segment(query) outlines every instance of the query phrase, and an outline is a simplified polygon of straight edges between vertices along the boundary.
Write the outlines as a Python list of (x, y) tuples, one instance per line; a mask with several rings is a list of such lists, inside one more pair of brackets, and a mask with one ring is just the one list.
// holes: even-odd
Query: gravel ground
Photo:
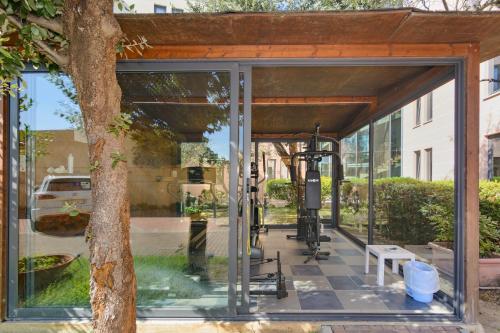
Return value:
[(500, 333), (500, 290), (490, 290), (486, 291), (480, 291), (480, 295), (479, 308), (480, 312), (479, 321), (483, 326), (486, 333)]

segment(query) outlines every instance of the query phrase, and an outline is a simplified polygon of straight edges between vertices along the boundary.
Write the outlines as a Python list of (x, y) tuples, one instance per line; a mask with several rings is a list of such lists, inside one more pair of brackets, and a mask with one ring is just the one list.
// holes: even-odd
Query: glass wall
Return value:
[(344, 179), (340, 186), (340, 226), (347, 231), (365, 243), (368, 243), (368, 187), (369, 165), (369, 127), (366, 126), (342, 140), (340, 149), (342, 163), (344, 170)]
[[(283, 142), (256, 142), (251, 146), (258, 145), (257, 151), (258, 155), (258, 168), (259, 176), (257, 181), (258, 187), (257, 197), (263, 211), (264, 221), (265, 225), (286, 224), (295, 224), (297, 220), (297, 195), (295, 187), (291, 183), (289, 167), (290, 160), (289, 155), (302, 149), (302, 143), (298, 142), (289, 143)], [(251, 159), (255, 162), (255, 150), (253, 146)]]
[[(198, 72), (194, 73), (117, 73), (123, 94), (122, 112), (129, 114), (133, 122), (126, 142), (131, 216), (131, 240), (137, 278), (137, 307), (167, 308), (194, 311), (204, 315), (207, 311), (227, 310), (228, 283), (229, 189), (229, 155), (230, 75), (225, 72)], [(18, 307), (89, 306), (89, 265), (84, 233), (92, 209), (87, 140), (82, 128), (82, 118), (71, 82), (65, 77), (40, 73), (24, 75), (27, 85), (24, 111), (20, 112), (19, 147), (19, 274)]]
[[(374, 133), (374, 219), (373, 240), (374, 244), (383, 244), (398, 245), (416, 254), (418, 259), (435, 265), (440, 273), (441, 289), (452, 296), (453, 291), (453, 279), (454, 203), (454, 185), (453, 181), (454, 157), (454, 115), (453, 98), (447, 99), (448, 88), (453, 92), (453, 87), (445, 86), (434, 91), (434, 101), (440, 103), (438, 108), (434, 108), (434, 119), (415, 128), (414, 121), (418, 108), (417, 102), (411, 103), (400, 110), (373, 123)], [(420, 159), (414, 160), (415, 151), (419, 153)], [(422, 181), (415, 178), (420, 172)], [(436, 153), (433, 157), (428, 151)], [(434, 170), (435, 177), (431, 176)]]
[(87, 140), (82, 128), (81, 115), (75, 97), (75, 92), (69, 78), (42, 74), (25, 74), (23, 78), (27, 84), (27, 90), (21, 92), (21, 111), (19, 115), (19, 145), (18, 216), (19, 229), (18, 242), (18, 307), (89, 306), (88, 286), (89, 282), (89, 272), (88, 251), (84, 235), (92, 208), (90, 192), (89, 160)]

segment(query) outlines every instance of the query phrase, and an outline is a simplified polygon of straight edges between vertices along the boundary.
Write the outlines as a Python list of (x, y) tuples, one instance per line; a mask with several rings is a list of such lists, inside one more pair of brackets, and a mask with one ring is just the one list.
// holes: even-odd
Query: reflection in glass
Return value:
[[(453, 255), (454, 207), (454, 186), (453, 181), (423, 181), (416, 178), (418, 168), (413, 169), (405, 166), (406, 177), (401, 177), (401, 167), (402, 153), (411, 156), (416, 151), (421, 152), (420, 148), (427, 148), (426, 143), (421, 143), (424, 139), (416, 128), (412, 130), (412, 118), (409, 112), (409, 108), (405, 107), (402, 111), (398, 111), (381, 119), (374, 123), (374, 209), (375, 215), (373, 235), (375, 244), (385, 244), (398, 245), (416, 254), (418, 259), (432, 264), (436, 266), (440, 274), (441, 289), (452, 296), (453, 288)], [(405, 134), (407, 140), (402, 140), (401, 135), (402, 119), (406, 121), (405, 125), (409, 132)], [(407, 159), (406, 163), (415, 162)]]
[[(126, 155), (129, 171), (129, 190), (131, 214), (131, 237), (137, 280), (137, 301), (139, 307), (166, 307), (199, 311), (210, 311), (227, 308), (228, 263), (229, 119), (229, 73), (198, 72), (194, 73), (125, 73), (117, 75), (122, 89), (122, 112), (128, 113), (133, 121), (126, 143)], [(82, 118), (76, 101), (74, 88), (67, 77), (39, 73), (23, 75), (28, 84), (25, 101), (33, 100), (20, 114), (19, 145), (19, 279), (18, 307), (89, 306), (89, 271), (88, 252), (84, 234), (92, 209), (87, 139), (82, 129)]]
[(123, 94), (122, 107), (124, 112), (129, 113), (133, 121), (128, 143), (127, 156), (129, 172), (129, 187), (131, 210), (131, 235), (137, 280), (138, 306), (185, 308), (200, 312), (227, 307), (229, 204), (229, 73), (198, 72), (193, 73), (121, 73), (117, 75)]
[(366, 126), (349, 136), (341, 140), (341, 157), (344, 170), (344, 180), (340, 186), (340, 226), (347, 231), (354, 235), (366, 244), (368, 241), (368, 182), (369, 160), (369, 127)]
[(88, 223), (92, 209), (87, 140), (82, 128), (82, 123), (74, 89), (69, 79), (63, 76), (43, 74), (26, 74), (22, 77), (27, 83), (27, 90), (21, 93), (23, 104), (19, 117), (19, 208), (18, 213), (19, 219), (18, 306), (23, 307), (52, 306), (87, 306), (89, 302), (88, 290), (89, 276), (88, 253), (83, 234)]

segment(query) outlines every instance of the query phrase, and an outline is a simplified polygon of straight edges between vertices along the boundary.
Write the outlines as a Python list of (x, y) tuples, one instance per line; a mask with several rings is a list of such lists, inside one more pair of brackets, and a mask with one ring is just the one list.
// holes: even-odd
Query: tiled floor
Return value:
[[(286, 235), (293, 233), (293, 230), (270, 229), (269, 234), (261, 234), (261, 240), (264, 246), (266, 256), (274, 256), (278, 249), (281, 253), (283, 273), (286, 277), (289, 296), (284, 299), (278, 300), (273, 296), (253, 296), (253, 312), (352, 312), (389, 313), (393, 312), (402, 313), (450, 313), (452, 309), (434, 300), (431, 304), (420, 303), (407, 296), (405, 292), (402, 277), (394, 274), (387, 267), (385, 274), (385, 284), (382, 288), (376, 285), (376, 259), (372, 257), (370, 263), (370, 274), (364, 274), (364, 251), (337, 231), (331, 230), (324, 231), (332, 236), (332, 242), (322, 243), (322, 251), (331, 251), (328, 260), (304, 262), (306, 258), (302, 253), (306, 248), (305, 242), (286, 239)], [(269, 263), (260, 267), (259, 272), (271, 272), (275, 270), (275, 263)]]

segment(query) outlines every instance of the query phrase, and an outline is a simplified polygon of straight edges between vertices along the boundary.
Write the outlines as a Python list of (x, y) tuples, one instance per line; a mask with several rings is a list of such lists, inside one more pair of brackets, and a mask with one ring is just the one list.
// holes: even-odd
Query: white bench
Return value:
[(370, 253), (374, 254), (377, 258), (377, 284), (380, 286), (384, 286), (384, 273), (385, 259), (392, 259), (392, 272), (397, 274), (399, 266), (397, 261), (400, 259), (406, 259), (414, 261), (415, 259), (415, 254), (398, 246), (394, 245), (366, 245), (365, 252), (365, 274), (369, 274), (369, 265)]

